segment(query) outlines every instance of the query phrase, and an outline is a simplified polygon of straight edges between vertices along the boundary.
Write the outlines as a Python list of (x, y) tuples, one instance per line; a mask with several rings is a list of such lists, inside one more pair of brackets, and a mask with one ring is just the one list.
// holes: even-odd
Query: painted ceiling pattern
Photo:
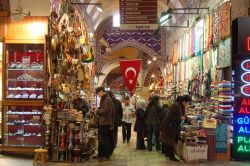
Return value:
[[(107, 27), (102, 36), (109, 44), (111, 48), (115, 45), (123, 41), (127, 41), (129, 40), (136, 41), (150, 48), (155, 51), (158, 55), (161, 55), (161, 36), (159, 35), (154, 35), (154, 31), (122, 31), (118, 29), (113, 27), (112, 24)], [(106, 47), (104, 46), (102, 46), (101, 51), (102, 56), (105, 52)]]

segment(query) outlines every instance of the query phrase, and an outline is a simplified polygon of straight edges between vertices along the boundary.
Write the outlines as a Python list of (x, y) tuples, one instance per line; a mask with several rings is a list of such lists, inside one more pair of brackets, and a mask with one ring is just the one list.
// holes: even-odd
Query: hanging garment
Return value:
[(195, 55), (200, 55), (203, 53), (204, 35), (203, 37), (204, 32), (203, 34), (204, 28), (204, 19), (200, 20), (195, 26)]

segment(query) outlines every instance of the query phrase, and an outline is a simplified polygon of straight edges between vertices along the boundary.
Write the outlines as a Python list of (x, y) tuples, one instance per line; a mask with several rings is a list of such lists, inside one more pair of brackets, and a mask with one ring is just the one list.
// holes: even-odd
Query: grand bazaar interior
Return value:
[(81, 165), (146, 166), (187, 165), (250, 166), (250, 0), (0, 0), (0, 166), (26, 166), (37, 165), (58, 166)]

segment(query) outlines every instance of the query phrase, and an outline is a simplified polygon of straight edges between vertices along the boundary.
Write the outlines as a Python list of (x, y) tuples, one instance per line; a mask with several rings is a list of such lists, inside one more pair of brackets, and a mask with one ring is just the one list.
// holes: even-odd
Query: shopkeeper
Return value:
[(84, 118), (89, 110), (89, 107), (87, 101), (85, 99), (81, 98), (81, 95), (79, 90), (77, 90), (76, 93), (76, 97), (73, 101), (73, 105), (74, 109), (77, 109), (78, 111), (82, 111), (83, 115)]

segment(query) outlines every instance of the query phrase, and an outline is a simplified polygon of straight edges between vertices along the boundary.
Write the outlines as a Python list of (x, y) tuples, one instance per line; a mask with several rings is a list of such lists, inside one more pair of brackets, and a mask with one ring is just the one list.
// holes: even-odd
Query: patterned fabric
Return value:
[(229, 36), (230, 36), (231, 28), (230, 10), (230, 1), (223, 3), (219, 8), (219, 18), (220, 22), (219, 27), (219, 35), (220, 39), (223, 39)]
[(218, 52), (219, 50), (218, 57), (218, 66), (222, 67), (222, 68), (226, 67), (231, 66), (231, 39), (229, 38), (224, 41), (222, 41), (219, 43), (219, 47)]
[(219, 33), (219, 29), (220, 19), (219, 14), (218, 7), (214, 9), (213, 14), (213, 44), (214, 44), (218, 43), (220, 39), (219, 36), (220, 38)]
[(212, 14), (210, 13), (206, 15), (205, 18), (204, 34), (204, 49), (207, 50), (211, 48), (212, 40), (213, 39), (212, 34), (213, 33), (212, 28)]
[(200, 20), (195, 26), (195, 55), (201, 55), (203, 52), (203, 48), (204, 40), (203, 42), (204, 36), (203, 37), (204, 33), (204, 19)]

